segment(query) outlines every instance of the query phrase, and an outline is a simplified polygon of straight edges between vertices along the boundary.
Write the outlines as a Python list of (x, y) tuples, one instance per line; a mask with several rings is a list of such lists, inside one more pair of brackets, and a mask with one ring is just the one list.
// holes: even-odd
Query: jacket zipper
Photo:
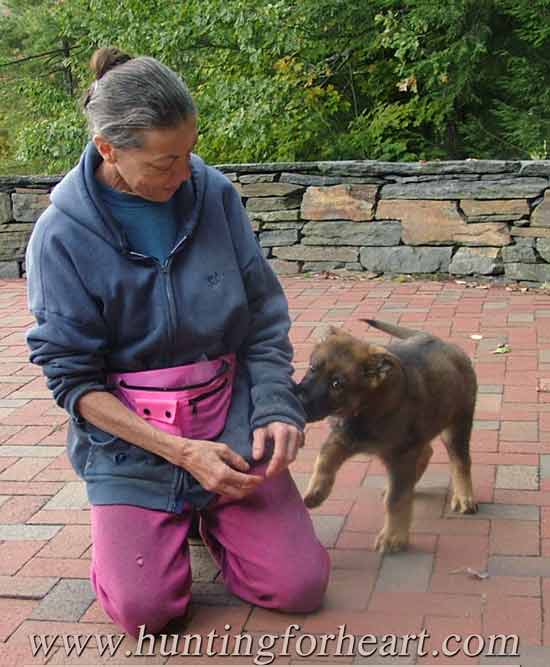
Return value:
[(137, 260), (155, 264), (159, 267), (163, 281), (163, 291), (168, 303), (168, 330), (167, 341), (169, 348), (174, 338), (172, 332), (173, 328), (172, 319), (172, 314), (170, 308), (170, 300), (167, 294), (167, 281), (163, 265), (154, 257), (142, 254), (132, 250), (126, 249), (125, 254), (135, 261)]
[(172, 257), (170, 255), (164, 264), (160, 265), (161, 271), (163, 278), (165, 293), (167, 298), (168, 306), (169, 339), (174, 349), (176, 345), (176, 315), (174, 298), (170, 276), (170, 266)]
[(170, 333), (169, 337), (174, 349), (176, 346), (176, 332), (177, 316), (175, 304), (175, 300), (173, 290), (170, 273), (170, 269), (174, 256), (181, 248), (188, 238), (190, 234), (186, 234), (182, 238), (172, 250), (163, 264), (160, 265), (162, 274), (164, 279), (165, 292), (167, 296), (169, 317), (169, 327)]
[(194, 398), (189, 399), (188, 403), (192, 408), (192, 414), (195, 415), (198, 413), (197, 403), (198, 403), (204, 400), (221, 391), (227, 385), (228, 379), (227, 381), (227, 377), (219, 386), (212, 390)]
[(177, 320), (174, 295), (170, 277), (170, 269), (172, 260), (174, 256), (180, 249), (188, 238), (189, 236), (187, 233), (172, 250), (163, 264), (157, 259), (131, 250), (127, 251), (130, 256), (136, 259), (143, 260), (152, 261), (159, 266), (163, 282), (165, 295), (167, 300), (168, 308), (168, 339), (171, 346), (175, 349), (176, 343), (176, 326)]
[(228, 362), (224, 360), (220, 369), (210, 379), (200, 383), (173, 387), (153, 387), (127, 384), (124, 380), (119, 380), (119, 386), (125, 389), (134, 390), (158, 392), (183, 391), (200, 388), (208, 385), (226, 373), (229, 367)]

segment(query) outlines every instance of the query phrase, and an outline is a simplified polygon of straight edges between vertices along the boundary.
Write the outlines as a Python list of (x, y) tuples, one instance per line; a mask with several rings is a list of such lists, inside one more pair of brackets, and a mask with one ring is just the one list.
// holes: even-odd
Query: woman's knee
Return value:
[(178, 592), (172, 589), (156, 588), (154, 595), (138, 588), (120, 589), (116, 592), (103, 590), (100, 586), (96, 586), (96, 593), (100, 604), (113, 621), (131, 635), (135, 637), (139, 635), (141, 626), (144, 626), (143, 632), (155, 634), (162, 630), (170, 621), (185, 614), (191, 597), (189, 588), (186, 592)]
[(277, 591), (275, 595), (276, 608), (284, 612), (307, 613), (314, 611), (321, 606), (328, 585), (329, 575), (329, 566), (324, 567), (320, 567), (306, 571), (297, 572), (296, 576), (284, 578), (286, 580), (277, 582)]
[(127, 597), (118, 601), (117, 612), (119, 624), (130, 634), (137, 638), (143, 625), (143, 632), (155, 634), (161, 631), (170, 621), (179, 616), (184, 616), (189, 600), (189, 595), (176, 601), (167, 597), (160, 597), (153, 600), (147, 599), (143, 596), (136, 595)]
[(314, 611), (320, 607), (327, 589), (330, 572), (330, 562), (326, 551), (323, 557), (318, 560), (314, 567), (308, 567), (258, 568), (251, 576), (226, 578), (226, 583), (231, 591), (240, 597), (261, 607), (292, 613), (308, 613)]

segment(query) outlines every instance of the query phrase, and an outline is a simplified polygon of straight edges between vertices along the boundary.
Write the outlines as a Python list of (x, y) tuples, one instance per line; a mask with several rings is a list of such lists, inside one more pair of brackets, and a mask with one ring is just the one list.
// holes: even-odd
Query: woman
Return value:
[(154, 633), (185, 612), (190, 598), (191, 576), (187, 538), (193, 514), (200, 510), (202, 535), (220, 566), (229, 591), (256, 605), (302, 613), (318, 608), (327, 585), (329, 562), (287, 468), (303, 441), (304, 414), (293, 392), (288, 310), (283, 291), (258, 246), (236, 190), (224, 176), (192, 153), (197, 139), (196, 109), (186, 86), (174, 72), (150, 57), (131, 58), (115, 49), (99, 49), (91, 60), (96, 79), (87, 94), (85, 109), (92, 138), (79, 163), (52, 192), (52, 203), (36, 224), (27, 254), (29, 304), (37, 323), (28, 335), (32, 362), (42, 366), (56, 402), (70, 413), (68, 453), (75, 470), (85, 479), (91, 508), (93, 551), (91, 578), (100, 604), (115, 622), (135, 636), (141, 624)]

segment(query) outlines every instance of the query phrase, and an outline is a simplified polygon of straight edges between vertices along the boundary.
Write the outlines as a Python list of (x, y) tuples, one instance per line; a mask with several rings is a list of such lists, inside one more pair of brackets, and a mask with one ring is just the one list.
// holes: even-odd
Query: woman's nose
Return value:
[(191, 176), (191, 171), (190, 166), (186, 164), (186, 165), (177, 171), (172, 177), (167, 185), (167, 189), (178, 189), (182, 183), (188, 180)]
[(182, 171), (179, 175), (180, 179), (180, 182), (183, 182), (187, 180), (191, 177), (191, 167), (190, 160), (188, 160), (185, 164)]

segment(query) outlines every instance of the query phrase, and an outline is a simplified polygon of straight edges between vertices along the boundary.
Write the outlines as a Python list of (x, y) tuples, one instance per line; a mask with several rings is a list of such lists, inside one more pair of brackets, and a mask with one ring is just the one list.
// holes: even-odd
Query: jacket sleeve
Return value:
[(48, 219), (52, 213), (51, 207), (37, 223), (29, 244), (26, 255), (28, 305), (37, 322), (27, 333), (26, 341), (30, 349), (30, 361), (41, 366), (56, 403), (67, 411), (74, 420), (80, 419), (76, 406), (79, 399), (90, 390), (106, 390), (105, 373), (105, 354), (107, 347), (107, 329), (98, 304), (86, 289), (84, 279), (80, 275), (69, 253), (60, 240), (48, 234)]
[(281, 285), (258, 244), (240, 197), (232, 184), (225, 193), (225, 206), (247, 296), (250, 316), (249, 332), (240, 351), (251, 380), (251, 396), (253, 408), (251, 419), (252, 429), (263, 426), (275, 420), (291, 424), (303, 429), (306, 420), (303, 408), (294, 391), (295, 384), (292, 378), (293, 368), (291, 363), (293, 351), (289, 338), (290, 321), (287, 301)]

